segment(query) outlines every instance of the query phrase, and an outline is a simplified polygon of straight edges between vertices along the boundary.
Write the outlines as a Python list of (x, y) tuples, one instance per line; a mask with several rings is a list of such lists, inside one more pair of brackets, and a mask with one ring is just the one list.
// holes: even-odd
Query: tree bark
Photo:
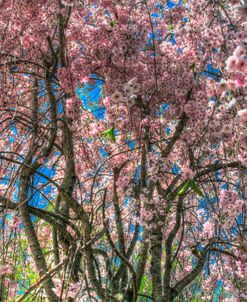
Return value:
[[(20, 213), (24, 227), (25, 233), (29, 243), (34, 261), (40, 278), (45, 274), (48, 270), (45, 259), (34, 228), (28, 209), (28, 194), (29, 174), (24, 169), (20, 178), (20, 190), (19, 195)], [(54, 286), (50, 277), (44, 281), (43, 285), (49, 302), (55, 302), (59, 300), (52, 290)]]

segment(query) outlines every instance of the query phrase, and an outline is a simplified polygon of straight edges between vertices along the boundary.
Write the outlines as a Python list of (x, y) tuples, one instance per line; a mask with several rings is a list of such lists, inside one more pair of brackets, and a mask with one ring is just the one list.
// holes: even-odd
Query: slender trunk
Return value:
[[(34, 261), (40, 277), (45, 274), (48, 270), (44, 256), (37, 237), (29, 212), (28, 207), (28, 176), (23, 172), (20, 181), (20, 186), (19, 199), (20, 207), (19, 207), (22, 220), (24, 225), (25, 233), (29, 243)], [(44, 282), (43, 285), (49, 302), (55, 302), (59, 300), (52, 290), (54, 286), (52, 282), (51, 278), (47, 278)]]
[(150, 251), (151, 249), (151, 270), (150, 268), (151, 274), (153, 293), (153, 298), (155, 302), (164, 302), (162, 295), (162, 287), (161, 268), (162, 248), (162, 243), (163, 235), (160, 228), (158, 228), (152, 232), (151, 246)]

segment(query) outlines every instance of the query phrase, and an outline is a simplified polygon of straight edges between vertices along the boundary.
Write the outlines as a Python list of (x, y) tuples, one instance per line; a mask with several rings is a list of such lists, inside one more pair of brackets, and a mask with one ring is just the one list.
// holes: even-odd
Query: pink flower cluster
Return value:
[(221, 219), (222, 222), (224, 227), (228, 229), (232, 227), (234, 225), (235, 221), (235, 217), (237, 217), (241, 211), (242, 209), (243, 204), (242, 200), (239, 199), (237, 192), (224, 190), (221, 194), (219, 203)]
[(247, 126), (247, 109), (241, 109), (243, 110), (239, 110), (238, 113), (238, 117), (240, 122), (243, 126)]
[(240, 72), (244, 74), (246, 74), (247, 69), (247, 65), (246, 54), (247, 54), (245, 46), (238, 46), (234, 51), (232, 56), (228, 57), (227, 61), (226, 62), (226, 69), (231, 72)]
[(123, 91), (118, 91), (116, 90), (111, 96), (111, 102), (117, 105), (123, 104), (128, 106), (131, 107), (134, 105), (135, 105), (135, 101), (137, 97), (137, 95), (140, 91), (141, 86), (137, 83), (137, 79), (135, 78), (133, 78), (125, 84), (123, 85), (122, 90)]
[(11, 275), (13, 272), (12, 267), (9, 265), (4, 265), (0, 267), (0, 276), (9, 275)]
[(247, 80), (246, 81), (247, 71), (247, 51), (245, 46), (242, 45), (237, 47), (234, 51), (232, 56), (228, 57), (226, 61), (226, 70), (230, 73), (232, 73), (231, 78), (227, 81), (228, 85), (228, 88), (233, 88), (235, 83), (235, 89), (240, 88), (246, 86)]
[(208, 221), (206, 221), (203, 225), (203, 235), (207, 237), (205, 238), (212, 238), (214, 233), (214, 224), (212, 222)]
[(196, 172), (189, 168), (190, 167), (185, 167), (183, 170), (183, 175), (184, 179), (193, 179), (196, 173)]
[(81, 103), (81, 101), (75, 96), (72, 97), (66, 100), (66, 115), (72, 119), (76, 119), (79, 115)]
[(67, 68), (63, 67), (58, 69), (57, 76), (59, 80), (61, 86), (64, 90), (66, 93), (73, 94), (74, 88), (73, 83), (72, 76), (69, 72)]
[(245, 150), (240, 154), (239, 153), (238, 158), (242, 165), (246, 167), (247, 167), (247, 151)]
[(61, 294), (63, 299), (70, 298), (74, 298), (77, 296), (78, 292), (80, 289), (80, 283), (71, 283), (69, 284), (69, 288), (66, 290), (67, 289), (63, 288), (64, 284), (63, 284), (62, 280), (58, 279), (54, 279), (53, 282), (55, 286), (55, 288), (53, 288), (54, 293), (59, 297), (61, 297)]

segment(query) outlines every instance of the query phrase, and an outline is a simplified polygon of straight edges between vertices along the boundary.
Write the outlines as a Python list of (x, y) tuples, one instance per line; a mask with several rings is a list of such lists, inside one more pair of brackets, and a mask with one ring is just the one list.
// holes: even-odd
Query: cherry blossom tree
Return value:
[(0, 5), (0, 205), (1, 252), (0, 269), (0, 301), (132, 301), (195, 301), (247, 301), (247, 286), (245, 278), (247, 273), (246, 216), (247, 118), (246, 95), (247, 72), (246, 45), (247, 5), (244, 1), (230, 0), (188, 0), (184, 1), (126, 0), (23, 0), (19, 1), (1, 0)]

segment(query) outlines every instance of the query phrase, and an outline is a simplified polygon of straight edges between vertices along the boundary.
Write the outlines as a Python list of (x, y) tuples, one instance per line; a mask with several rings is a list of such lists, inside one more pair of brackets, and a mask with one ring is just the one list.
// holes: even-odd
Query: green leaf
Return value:
[(110, 23), (110, 26), (113, 27), (117, 24), (116, 20), (112, 20)]
[(195, 62), (194, 64), (193, 62), (190, 67), (192, 70), (193, 72), (196, 66)]
[(115, 297), (117, 301), (122, 301), (123, 299), (123, 294), (122, 293), (119, 293), (115, 294)]
[(181, 196), (184, 195), (191, 186), (191, 179), (188, 179), (184, 185), (179, 191), (177, 194), (177, 196)]
[(151, 294), (152, 288), (152, 283), (150, 282), (150, 278), (147, 277), (147, 275), (143, 275), (142, 279), (141, 280), (140, 288), (139, 289), (139, 293), (144, 294), (144, 293), (149, 294)]
[(174, 29), (174, 25), (170, 24), (172, 25), (168, 25), (167, 27), (169, 31), (175, 30)]
[(107, 139), (113, 140), (114, 142), (116, 141), (115, 136), (114, 130), (114, 126), (110, 128), (100, 134), (102, 136), (106, 138)]
[(200, 188), (198, 187), (194, 180), (191, 180), (191, 186), (194, 192), (198, 194), (200, 197), (204, 197), (204, 195)]
[(141, 280), (140, 289), (139, 288), (140, 293), (143, 293), (146, 286), (147, 278), (146, 274), (145, 276), (144, 274)]

